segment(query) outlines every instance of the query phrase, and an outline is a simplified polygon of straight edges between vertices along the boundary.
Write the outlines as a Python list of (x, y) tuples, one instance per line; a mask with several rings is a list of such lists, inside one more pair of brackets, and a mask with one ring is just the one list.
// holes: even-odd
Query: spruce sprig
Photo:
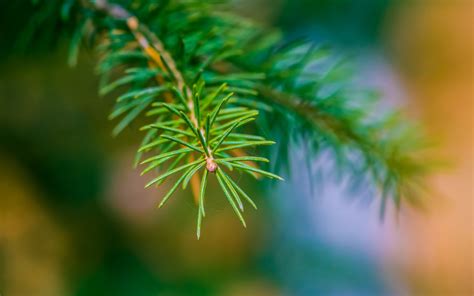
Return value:
[[(123, 23), (128, 29), (118, 32), (110, 31), (107, 35), (107, 40), (100, 48), (102, 59), (98, 67), (104, 82), (99, 91), (102, 96), (122, 88), (127, 88), (117, 99), (117, 103), (110, 118), (123, 117), (114, 130), (114, 134), (118, 134), (144, 111), (148, 110), (147, 115), (154, 118), (154, 122), (140, 128), (147, 133), (138, 151), (137, 164), (146, 165), (141, 174), (149, 173), (157, 169), (162, 173), (147, 183), (145, 187), (159, 185), (177, 175), (158, 207), (163, 207), (180, 185), (184, 190), (191, 184), (202, 184), (195, 197), (198, 206), (197, 225), (197, 237), (200, 237), (202, 219), (205, 215), (204, 194), (209, 174), (215, 174), (227, 200), (242, 223), (246, 227), (243, 215), (244, 208), (243, 199), (256, 207), (254, 202), (225, 170), (247, 173), (257, 178), (261, 176), (269, 178), (282, 180), (281, 177), (256, 167), (258, 161), (269, 161), (264, 158), (247, 155), (241, 148), (275, 144), (260, 137), (236, 132), (242, 127), (254, 121), (259, 112), (239, 103), (240, 97), (230, 90), (234, 80), (257, 80), (262, 78), (262, 74), (237, 75), (228, 79), (216, 77), (208, 79), (203, 75), (199, 75), (190, 80), (179, 69), (178, 64), (159, 39), (145, 26), (139, 23), (138, 19), (127, 12), (123, 12)], [(110, 16), (113, 12), (113, 6), (95, 6), (91, 8)], [(120, 77), (111, 81), (108, 77), (113, 69), (122, 68)], [(141, 160), (143, 153), (150, 154), (148, 158)]]
[(247, 148), (275, 144), (263, 137), (246, 133), (243, 127), (250, 124), (278, 139), (275, 171), (289, 163), (289, 145), (297, 140), (310, 148), (311, 154), (328, 156), (334, 163), (333, 170), (349, 176), (353, 187), (365, 188), (368, 183), (373, 184), (382, 198), (381, 211), (383, 215), (387, 198), (391, 198), (398, 209), (403, 199), (413, 204), (419, 203), (419, 191), (428, 167), (422, 160), (419, 153), (424, 143), (416, 132), (398, 112), (388, 113), (379, 111), (376, 98), (369, 92), (360, 92), (351, 85), (351, 76), (329, 50), (304, 41), (285, 42), (278, 32), (264, 28), (229, 12), (227, 5), (219, 1), (186, 0), (150, 1), (137, 0), (109, 2), (105, 0), (83, 1), (65, 0), (60, 9), (62, 18), (76, 28), (72, 35), (69, 63), (75, 64), (81, 43), (86, 41), (96, 47), (100, 56), (97, 71), (101, 76), (100, 95), (112, 94), (118, 95), (110, 119), (120, 119), (112, 133), (117, 135), (139, 118), (147, 118), (151, 121), (141, 128), (145, 135), (138, 150), (135, 163), (143, 167), (142, 174), (159, 171), (160, 175), (148, 182), (147, 187), (161, 184), (173, 178), (171, 189), (164, 196), (159, 206), (163, 206), (180, 186), (184, 189), (191, 186), (198, 209), (196, 236), (200, 237), (202, 220), (205, 216), (205, 195), (208, 179), (215, 176), (226, 198), (243, 225), (246, 225), (242, 213), (245, 201), (256, 207), (255, 203), (231, 177), (233, 171), (245, 173), (257, 178), (282, 179), (276, 175), (260, 168), (258, 163), (268, 163), (267, 157), (248, 155)]

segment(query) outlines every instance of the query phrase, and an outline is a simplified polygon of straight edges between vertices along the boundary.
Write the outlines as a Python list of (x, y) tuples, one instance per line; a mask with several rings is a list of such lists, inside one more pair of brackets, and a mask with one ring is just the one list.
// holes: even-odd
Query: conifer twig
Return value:
[[(413, 204), (419, 203), (418, 193), (428, 166), (419, 157), (422, 140), (397, 112), (379, 114), (370, 95), (355, 96), (356, 92), (347, 85), (349, 78), (341, 73), (324, 49), (305, 42), (285, 42), (270, 31), (232, 14), (218, 12), (216, 4), (198, 0), (174, 0), (155, 3), (151, 1), (130, 1), (122, 5), (104, 0), (80, 0), (60, 13), (76, 26), (70, 46), (70, 65), (76, 64), (81, 40), (95, 41), (103, 38), (108, 42), (98, 43), (97, 48), (102, 54), (97, 69), (101, 77), (99, 94), (104, 95), (115, 91), (120, 92), (109, 119), (121, 118), (113, 133), (118, 134), (140, 117), (154, 119), (140, 129), (146, 133), (137, 152), (135, 163), (145, 166), (141, 174), (153, 172), (160, 173), (146, 185), (159, 185), (176, 176), (176, 180), (158, 206), (163, 206), (180, 186), (185, 190), (190, 184), (198, 208), (197, 236), (200, 237), (202, 220), (205, 216), (205, 188), (211, 175), (215, 177), (230, 205), (245, 227), (243, 200), (256, 208), (255, 204), (232, 178), (235, 173), (244, 173), (256, 178), (282, 179), (277, 175), (261, 169), (257, 163), (267, 162), (267, 158), (247, 153), (256, 147), (276, 144), (263, 137), (238, 130), (251, 122), (261, 133), (278, 137), (276, 165), (288, 165), (289, 145), (302, 139), (314, 154), (326, 154), (334, 163), (334, 171), (346, 173), (353, 188), (364, 187), (369, 181), (380, 192), (382, 212), (389, 196), (399, 208), (402, 198)], [(67, 16), (76, 12), (76, 18)], [(253, 123), (258, 114), (260, 121)]]

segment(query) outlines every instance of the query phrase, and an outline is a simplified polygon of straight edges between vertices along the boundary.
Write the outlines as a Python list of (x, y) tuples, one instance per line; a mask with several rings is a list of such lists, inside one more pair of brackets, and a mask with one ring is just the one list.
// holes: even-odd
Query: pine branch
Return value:
[(180, 186), (184, 189), (191, 184), (198, 209), (196, 237), (200, 238), (202, 221), (205, 216), (205, 193), (208, 179), (214, 175), (230, 205), (244, 226), (243, 201), (247, 201), (256, 209), (255, 203), (232, 178), (233, 173), (245, 173), (258, 179), (262, 177), (281, 179), (278, 175), (261, 169), (258, 164), (269, 162), (265, 157), (249, 155), (246, 151), (249, 147), (268, 146), (276, 143), (259, 136), (242, 132), (242, 127), (250, 124), (278, 138), (276, 164), (283, 165), (288, 163), (289, 145), (296, 140), (310, 146), (311, 154), (328, 156), (334, 161), (334, 170), (350, 177), (354, 187), (366, 187), (367, 183), (373, 184), (382, 197), (381, 214), (385, 208), (386, 200), (390, 197), (398, 209), (402, 199), (415, 204), (419, 202), (418, 192), (427, 169), (420, 157), (421, 139), (398, 112), (379, 114), (377, 103), (370, 94), (356, 92), (349, 82), (350, 78), (335, 61), (330, 51), (307, 42), (284, 43), (278, 33), (260, 27), (249, 21), (228, 13), (223, 13), (225, 5), (196, 0), (184, 1), (129, 1), (127, 5), (102, 0), (73, 2), (66, 0), (68, 15), (76, 25), (71, 44), (70, 64), (76, 61), (81, 40), (92, 40), (101, 56), (97, 70), (101, 77), (100, 94), (119, 94), (110, 119), (122, 118), (113, 131), (117, 135), (138, 118), (153, 118), (151, 122), (140, 129), (146, 133), (137, 153), (136, 163), (145, 167), (142, 174), (158, 171), (159, 175), (148, 183), (147, 187), (161, 184), (177, 175), (176, 179), (158, 206), (163, 206)]
[[(153, 148), (158, 154), (145, 159), (141, 164), (148, 164), (142, 174), (164, 166), (167, 161), (175, 160), (167, 166), (167, 171), (149, 182), (146, 187), (160, 184), (174, 174), (182, 174), (164, 197), (159, 206), (163, 206), (180, 185), (185, 189), (192, 178), (199, 185), (198, 172), (204, 168), (202, 186), (207, 182), (208, 173), (217, 173), (218, 180), (226, 197), (242, 223), (245, 227), (245, 221), (241, 213), (244, 209), (239, 196), (242, 196), (254, 206), (254, 202), (250, 198), (223, 169), (223, 167), (249, 173), (256, 177), (261, 176), (283, 180), (278, 176), (257, 168), (246, 163), (262, 159), (254, 157), (231, 157), (232, 154), (241, 154), (240, 147), (266, 145), (274, 143), (269, 141), (254, 141), (250, 135), (236, 133), (236, 129), (251, 122), (258, 113), (247, 108), (239, 109), (227, 107), (234, 94), (228, 91), (226, 83), (220, 84), (217, 89), (206, 88), (206, 82), (201, 78), (196, 79), (191, 87), (185, 79), (176, 62), (158, 37), (134, 16), (119, 6), (110, 4), (106, 1), (95, 2), (94, 9), (116, 20), (124, 21), (134, 40), (128, 40), (127, 47), (136, 43), (141, 50), (142, 57), (147, 60), (148, 71), (158, 68), (156, 80), (159, 86), (146, 89), (133, 90), (120, 96), (118, 102), (135, 100), (142, 98), (143, 111), (150, 103), (148, 99), (157, 100), (155, 96), (162, 93), (166, 102), (156, 102), (151, 105), (157, 109), (152, 109), (149, 113), (162, 115), (155, 124), (146, 125), (142, 130), (150, 130), (139, 152), (148, 151)], [(101, 92), (105, 94), (124, 84), (141, 81), (150, 83), (150, 75), (140, 76), (140, 70), (136, 76), (132, 68), (127, 71), (131, 74), (104, 86)], [(197, 234), (200, 238), (200, 227), (204, 211), (203, 187), (197, 200), (199, 204)], [(104, 60), (107, 66), (108, 59), (113, 53), (106, 53)], [(231, 137), (238, 141), (226, 142)], [(108, 46), (107, 50), (114, 52), (114, 49)], [(178, 166), (181, 161), (186, 163)], [(157, 129), (161, 134), (155, 133)]]

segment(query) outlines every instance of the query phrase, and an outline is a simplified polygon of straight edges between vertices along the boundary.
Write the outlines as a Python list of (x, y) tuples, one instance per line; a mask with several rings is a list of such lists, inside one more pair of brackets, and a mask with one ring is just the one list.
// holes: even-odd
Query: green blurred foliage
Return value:
[(357, 1), (345, 0), (299, 0), (297, 1), (284, 1), (284, 4), (277, 19), (276, 24), (281, 27), (286, 31), (301, 36), (316, 35), (315, 37), (321, 40), (335, 42), (346, 47), (357, 47), (371, 45), (377, 42), (383, 33), (382, 29), (384, 20), (387, 14), (395, 3), (391, 0), (361, 0)]

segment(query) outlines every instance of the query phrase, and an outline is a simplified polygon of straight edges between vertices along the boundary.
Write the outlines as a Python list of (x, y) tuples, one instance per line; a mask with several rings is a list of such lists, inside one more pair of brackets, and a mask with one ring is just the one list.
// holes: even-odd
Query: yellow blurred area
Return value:
[(399, 259), (403, 262), (404, 269), (414, 288), (415, 295), (465, 295), (474, 293), (473, 286), (473, 179), (473, 107), (474, 85), (473, 66), (474, 6), (473, 1), (466, 0), (444, 1), (409, 1), (394, 14), (391, 26), (390, 45), (399, 61), (401, 73), (415, 106), (424, 121), (431, 138), (440, 140), (439, 153), (451, 165), (432, 178), (430, 182), (432, 191), (439, 194), (432, 197), (427, 215), (413, 214), (403, 225), (406, 236), (403, 249)]
[(64, 279), (64, 262), (67, 252), (67, 247), (65, 234), (59, 226), (50, 218), (49, 214), (37, 201), (37, 193), (25, 174), (17, 166), (0, 155), (0, 197), (0, 216), (1, 220), (0, 227), (0, 249), (2, 258), (0, 268), (0, 286), (4, 295), (36, 295), (40, 296), (61, 295), (65, 294)]

